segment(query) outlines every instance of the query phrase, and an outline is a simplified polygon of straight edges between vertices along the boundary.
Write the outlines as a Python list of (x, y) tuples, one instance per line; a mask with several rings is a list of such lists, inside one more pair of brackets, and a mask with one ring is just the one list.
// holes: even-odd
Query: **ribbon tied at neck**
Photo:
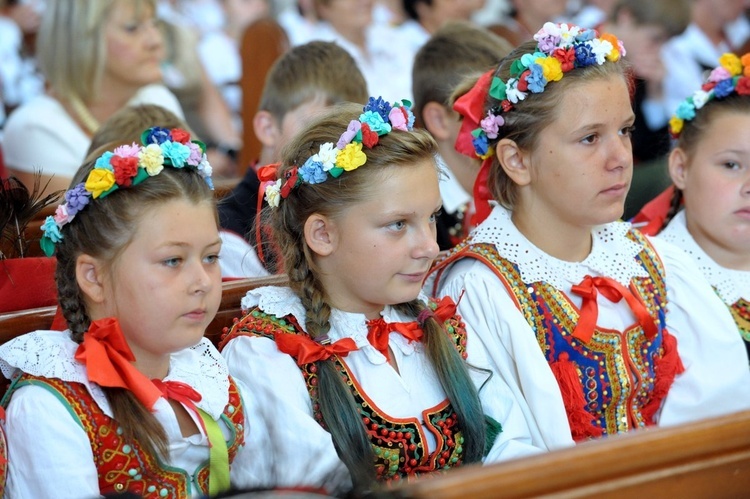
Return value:
[(396, 322), (388, 323), (382, 318), (367, 321), (368, 331), (367, 338), (371, 345), (376, 348), (390, 363), (389, 344), (389, 337), (391, 332), (396, 332), (400, 334), (410, 342), (415, 341), (421, 341), (423, 337), (423, 331), (419, 324), (415, 321), (406, 323), (402, 322)]
[(572, 287), (572, 292), (583, 298), (578, 322), (573, 332), (574, 337), (586, 343), (592, 338), (595, 329), (598, 317), (597, 297), (599, 292), (610, 301), (616, 303), (624, 298), (648, 338), (654, 338), (658, 331), (656, 323), (641, 300), (626, 287), (611, 278), (586, 276), (581, 283)]
[(279, 350), (292, 356), (300, 366), (322, 360), (326, 360), (335, 355), (346, 356), (349, 352), (359, 349), (352, 338), (343, 338), (332, 343), (326, 343), (325, 340), (321, 341), (316, 341), (305, 335), (300, 334), (280, 333), (275, 333), (274, 338)]

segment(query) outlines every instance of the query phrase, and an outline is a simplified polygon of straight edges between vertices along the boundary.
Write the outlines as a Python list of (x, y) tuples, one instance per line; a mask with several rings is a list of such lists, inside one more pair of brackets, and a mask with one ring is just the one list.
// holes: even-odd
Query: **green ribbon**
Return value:
[(209, 496), (212, 497), (230, 489), (229, 456), (226, 442), (217, 422), (202, 409), (198, 409), (198, 413), (204, 424), (209, 442)]

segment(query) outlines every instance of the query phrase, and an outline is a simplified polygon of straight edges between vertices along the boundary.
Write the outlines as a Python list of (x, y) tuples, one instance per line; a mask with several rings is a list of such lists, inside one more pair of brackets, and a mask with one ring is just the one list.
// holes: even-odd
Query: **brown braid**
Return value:
[(659, 230), (660, 231), (664, 229), (674, 217), (675, 217), (682, 207), (683, 196), (683, 191), (675, 187), (672, 197), (670, 201), (670, 206), (663, 223)]

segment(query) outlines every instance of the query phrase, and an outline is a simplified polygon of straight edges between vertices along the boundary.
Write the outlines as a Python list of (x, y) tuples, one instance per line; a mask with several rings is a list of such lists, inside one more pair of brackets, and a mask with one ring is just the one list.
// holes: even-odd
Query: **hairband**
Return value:
[(697, 112), (708, 102), (715, 99), (723, 99), (734, 93), (741, 95), (750, 95), (750, 52), (740, 57), (732, 53), (724, 53), (719, 60), (719, 65), (711, 71), (706, 81), (701, 88), (681, 102), (668, 124), (671, 136), (676, 139), (682, 131), (685, 121), (689, 121), (695, 118)]
[[(485, 74), (475, 88), (457, 100), (453, 108), (465, 117), (459, 138), (464, 140), (458, 152), (471, 156), (485, 159), (493, 154), (488, 142), (497, 138), (501, 127), (506, 123), (503, 114), (509, 112), (530, 93), (542, 93), (550, 82), (561, 80), (565, 73), (577, 68), (603, 64), (608, 61), (617, 62), (626, 52), (621, 41), (611, 34), (598, 35), (598, 31), (564, 23), (558, 24), (547, 22), (533, 37), (537, 42), (536, 52), (526, 54), (510, 63), (510, 79), (504, 81), (495, 74), (495, 69)], [(487, 94), (500, 103), (484, 111)]]
[(205, 153), (206, 147), (201, 141), (192, 140), (188, 132), (179, 128), (168, 129), (159, 127), (153, 127), (144, 131), (141, 136), (142, 145), (135, 144), (123, 145), (102, 154), (96, 161), (85, 182), (79, 183), (65, 193), (63, 203), (58, 206), (54, 216), (48, 216), (42, 226), (43, 235), (40, 242), (42, 249), (48, 257), (54, 254), (55, 245), (63, 239), (62, 228), (73, 220), (77, 214), (93, 200), (104, 197), (121, 188), (129, 188), (142, 182), (147, 178), (157, 175), (162, 172), (165, 166), (176, 168), (188, 167), (196, 170), (213, 190), (213, 184), (211, 178), (212, 170)]
[(265, 187), (265, 199), (272, 208), (278, 207), (281, 199), (288, 197), (291, 191), (302, 183), (316, 184), (324, 182), (330, 178), (336, 178), (346, 171), (352, 171), (365, 164), (367, 159), (364, 148), (371, 149), (377, 145), (380, 137), (389, 133), (394, 129), (412, 131), (414, 116), (410, 109), (412, 104), (407, 100), (398, 101), (391, 104), (380, 97), (376, 98), (370, 97), (358, 120), (352, 120), (337, 142), (325, 142), (319, 146), (317, 153), (309, 157), (301, 167), (294, 166), (286, 171), (283, 178), (277, 178), (277, 165), (270, 165), (259, 168), (258, 173), (260, 179), (270, 181)]

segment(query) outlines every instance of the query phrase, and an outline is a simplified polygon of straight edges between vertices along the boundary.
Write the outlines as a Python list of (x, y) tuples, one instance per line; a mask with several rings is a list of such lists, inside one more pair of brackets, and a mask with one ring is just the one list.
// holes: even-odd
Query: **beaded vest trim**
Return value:
[(575, 365), (588, 412), (593, 415), (594, 429), (583, 438), (604, 434), (613, 434), (656, 423), (653, 416), (662, 398), (654, 396), (655, 366), (664, 354), (663, 343), (666, 334), (666, 293), (663, 265), (650, 244), (638, 231), (630, 230), (628, 237), (643, 245), (644, 250), (636, 257), (650, 277), (632, 279), (630, 290), (643, 301), (658, 326), (659, 332), (653, 339), (648, 339), (637, 322), (623, 332), (597, 327), (589, 343), (585, 344), (572, 336), (580, 313), (564, 293), (544, 282), (523, 283), (517, 266), (500, 255), (494, 245), (485, 243), (471, 244), (464, 242), (438, 262), (433, 269), (436, 289), (442, 273), (460, 258), (476, 258), (492, 269), (507, 289), (534, 332), (546, 359), (551, 365), (566, 355)]
[[(70, 413), (87, 433), (94, 456), (98, 474), (100, 492), (104, 494), (130, 492), (146, 499), (187, 498), (191, 496), (189, 477), (184, 471), (164, 464), (159, 459), (144, 452), (139, 443), (126, 441), (119, 424), (102, 411), (82, 384), (65, 382), (58, 379), (45, 378), (24, 374), (13, 383), (3, 401), (6, 406), (13, 392), (24, 385), (34, 385), (46, 388), (58, 397), (67, 407)], [(227, 444), (230, 464), (244, 441), (244, 412), (239, 392), (235, 383), (230, 376), (229, 401), (221, 417), (230, 429), (231, 435)], [(207, 459), (200, 467), (195, 477), (196, 486), (203, 495), (208, 495), (209, 463)]]
[[(436, 470), (447, 469), (461, 465), (463, 437), (459, 428), (457, 416), (448, 399), (422, 412), (424, 424), (437, 441), (435, 451), (428, 454), (425, 448), (424, 428), (416, 418), (395, 418), (388, 415), (375, 405), (369, 398), (351, 373), (343, 358), (334, 355), (333, 360), (338, 371), (350, 390), (368, 434), (376, 458), (374, 464), (378, 481), (396, 481)], [(268, 338), (274, 340), (275, 334), (292, 334), (307, 335), (291, 315), (280, 319), (255, 308), (232, 326), (221, 341), (220, 348), (233, 338), (243, 336)], [(300, 366), (312, 403), (314, 419), (327, 430), (319, 405), (317, 367), (314, 362)], [(444, 327), (462, 357), (466, 359), (466, 330), (460, 317), (453, 317), (445, 322)]]
[(743, 299), (740, 299), (729, 307), (731, 313), (742, 337), (745, 343), (749, 360), (750, 358), (750, 303)]

